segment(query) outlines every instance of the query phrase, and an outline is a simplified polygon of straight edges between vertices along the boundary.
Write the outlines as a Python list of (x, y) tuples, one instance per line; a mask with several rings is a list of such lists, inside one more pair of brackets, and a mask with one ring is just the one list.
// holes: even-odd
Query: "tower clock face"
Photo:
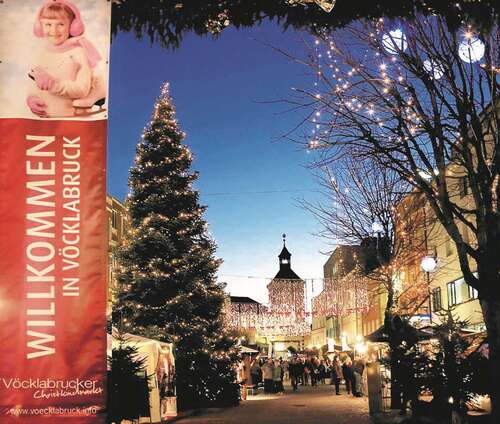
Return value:
[(287, 259), (283, 259), (282, 262), (284, 264), (288, 264), (288, 260)]

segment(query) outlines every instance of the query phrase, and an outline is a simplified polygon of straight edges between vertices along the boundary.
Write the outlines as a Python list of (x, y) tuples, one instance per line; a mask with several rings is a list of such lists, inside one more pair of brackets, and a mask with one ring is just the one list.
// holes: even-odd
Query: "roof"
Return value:
[(230, 299), (231, 303), (245, 303), (258, 304), (260, 303), (248, 297), (236, 296), (230, 296)]
[(302, 280), (292, 269), (288, 267), (289, 268), (281, 268), (278, 272), (274, 278), (275, 279), (291, 279)]
[[(375, 343), (389, 343), (389, 334), (386, 332), (385, 325), (383, 325), (377, 329), (373, 332), (364, 337), (367, 341)], [(427, 340), (432, 338), (433, 336), (429, 329), (423, 330), (425, 329), (418, 329), (413, 327), (409, 327), (407, 331), (412, 331), (414, 336), (418, 340)]]
[(243, 345), (241, 345), (240, 348), (240, 353), (259, 353), (259, 351)]
[(291, 255), (291, 253), (287, 250), (286, 246), (283, 246), (283, 248), (281, 252), (278, 257), (279, 258), (281, 259), (282, 258), (290, 259)]

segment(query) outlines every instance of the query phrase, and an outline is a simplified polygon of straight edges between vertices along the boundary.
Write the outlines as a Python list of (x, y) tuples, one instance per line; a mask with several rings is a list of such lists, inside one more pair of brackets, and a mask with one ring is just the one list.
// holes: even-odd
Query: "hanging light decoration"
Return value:
[(260, 336), (302, 336), (310, 333), (310, 319), (319, 316), (345, 316), (355, 313), (368, 311), (369, 305), (367, 280), (360, 273), (355, 270), (340, 279), (324, 279), (322, 292), (312, 298), (312, 309), (309, 313), (306, 309), (307, 300), (304, 280), (273, 279), (268, 286), (270, 302), (268, 306), (257, 303), (234, 303), (227, 301), (225, 308), (225, 320), (227, 328), (238, 329), (255, 329)]
[(299, 336), (307, 334), (310, 330), (306, 311), (305, 284), (304, 280), (275, 279), (268, 285), (269, 293), (270, 305), (266, 306), (256, 303), (232, 303), (226, 304), (225, 311), (225, 318), (226, 324), (229, 328), (238, 329), (255, 329), (261, 336)]
[(476, 36), (469, 32), (466, 32), (463, 41), (459, 45), (458, 52), (460, 57), (463, 61), (468, 63), (472, 63), (480, 61), (483, 57), (485, 52), (485, 46), (483, 42)]
[(405, 51), (408, 45), (407, 41), (406, 36), (401, 29), (396, 29), (382, 35), (382, 45), (385, 51), (390, 54), (397, 54), (402, 51)]
[(356, 312), (366, 312), (369, 306), (368, 295), (367, 282), (362, 275), (354, 271), (339, 279), (325, 279), (323, 285), (323, 291), (312, 299), (312, 317), (319, 316), (346, 316)]

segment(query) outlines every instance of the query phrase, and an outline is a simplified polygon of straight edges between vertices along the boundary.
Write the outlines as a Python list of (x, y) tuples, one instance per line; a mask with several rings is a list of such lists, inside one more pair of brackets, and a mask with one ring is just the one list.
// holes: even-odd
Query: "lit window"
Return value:
[(433, 311), (440, 311), (442, 308), (441, 292), (441, 288), (438, 287), (438, 288), (433, 289), (432, 294), (432, 305)]
[(465, 197), (469, 192), (468, 180), (466, 176), (459, 178), (459, 182), (460, 188), (459, 187), (460, 193), (460, 197)]
[(456, 295), (456, 290), (454, 282), (450, 283), (449, 282), (447, 286), (448, 300), (448, 305), (451, 306), (455, 305), (457, 304)]
[(452, 250), (451, 241), (448, 237), (446, 237), (445, 244), (445, 256), (447, 257), (451, 255), (452, 254)]
[(448, 305), (451, 306), (459, 304), (465, 302), (471, 298), (470, 286), (466, 285), (464, 278), (448, 283)]
[(114, 210), (112, 210), (111, 219), (112, 228), (117, 228), (117, 212)]
[(468, 286), (469, 296), (469, 298), (473, 299), (477, 299), (478, 297), (478, 291), (471, 286)]

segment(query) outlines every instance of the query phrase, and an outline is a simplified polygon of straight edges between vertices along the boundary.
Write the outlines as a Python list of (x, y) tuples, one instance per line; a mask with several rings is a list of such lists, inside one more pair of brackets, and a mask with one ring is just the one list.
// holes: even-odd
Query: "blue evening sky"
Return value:
[[(316, 183), (307, 165), (310, 156), (297, 146), (279, 138), (298, 122), (301, 116), (285, 112), (285, 104), (270, 104), (263, 101), (287, 98), (294, 86), (312, 86), (313, 80), (300, 65), (294, 64), (262, 42), (300, 54), (304, 49), (302, 35), (293, 31), (282, 32), (276, 25), (268, 23), (259, 27), (241, 30), (225, 29), (218, 40), (188, 34), (178, 50), (167, 50), (146, 41), (138, 41), (130, 34), (120, 34), (113, 42), (111, 52), (110, 103), (108, 170), (108, 193), (120, 199), (126, 197), (128, 169), (132, 165), (137, 141), (149, 119), (154, 102), (162, 83), (169, 81), (180, 125), (187, 134), (186, 142), (194, 154), (193, 169), (201, 172), (196, 187), (200, 192), (202, 204), (209, 206), (206, 215), (210, 230), (218, 245), (217, 255), (224, 260), (219, 273), (220, 280), (227, 282), (230, 294), (249, 296), (261, 301), (267, 301), (266, 285), (278, 270), (278, 255), (282, 247), (281, 234), (287, 233), (287, 246), (292, 254), (292, 268), (303, 278), (321, 277), (323, 265), (327, 258), (323, 253), (333, 248), (312, 234), (319, 228), (311, 215), (297, 205), (296, 198), (303, 197), (311, 200), (318, 196)], [(314, 290), (318, 291), (319, 283), (315, 282)]]

